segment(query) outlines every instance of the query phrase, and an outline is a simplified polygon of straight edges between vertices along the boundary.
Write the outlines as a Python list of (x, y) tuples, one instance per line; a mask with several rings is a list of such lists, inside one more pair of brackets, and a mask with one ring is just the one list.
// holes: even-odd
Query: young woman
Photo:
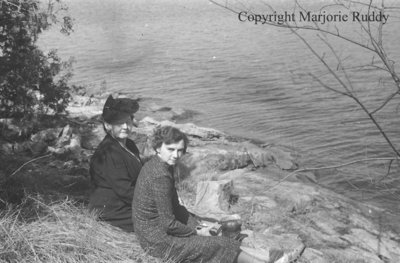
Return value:
[(104, 128), (107, 134), (98, 147), (91, 159), (90, 168), (90, 172), (92, 188), (89, 204), (89, 208), (99, 210), (101, 219), (128, 232), (133, 232), (132, 213), (132, 202), (135, 184), (142, 166), (138, 148), (134, 142), (128, 138), (132, 131), (134, 124), (134, 114), (139, 108), (137, 101), (126, 98), (113, 99), (110, 95), (104, 105), (102, 117), (104, 122)]
[(280, 253), (277, 262), (267, 255), (265, 260), (255, 258), (250, 253), (258, 251), (249, 249), (244, 252), (240, 246), (240, 242), (226, 237), (218, 236), (202, 236), (206, 234), (201, 230), (196, 230), (197, 221), (185, 208), (179, 204), (177, 193), (175, 186), (173, 169), (175, 165), (186, 151), (188, 140), (185, 134), (173, 127), (166, 126), (157, 129), (154, 134), (153, 144), (156, 154), (152, 159), (145, 164), (138, 177), (133, 200), (133, 218), (135, 231), (141, 245), (150, 255), (160, 258), (167, 259), (177, 262), (218, 262), (227, 263), (236, 262), (241, 263), (278, 262), (282, 263), (287, 262), (296, 255), (284, 255)]

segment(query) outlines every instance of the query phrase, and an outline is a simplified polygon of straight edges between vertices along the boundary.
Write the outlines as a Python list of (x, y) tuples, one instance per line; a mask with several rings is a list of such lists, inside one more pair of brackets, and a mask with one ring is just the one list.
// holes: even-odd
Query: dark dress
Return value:
[(122, 147), (118, 141), (108, 134), (99, 145), (91, 159), (90, 170), (92, 189), (89, 202), (89, 207), (91, 210), (95, 209), (100, 211), (100, 219), (129, 232), (133, 232), (132, 211), (132, 202), (136, 181), (142, 166), (138, 148), (132, 140), (127, 139), (126, 146), (135, 156)]
[(224, 237), (208, 237), (196, 235), (195, 224), (193, 224), (193, 218), (184, 207), (179, 204), (177, 193), (175, 186), (172, 168), (166, 163), (161, 160), (158, 156), (154, 156), (151, 160), (146, 163), (140, 173), (136, 186), (133, 201), (133, 217), (135, 232), (143, 249), (149, 252), (150, 255), (160, 258), (172, 260), (178, 262), (223, 262), (229, 263), (234, 262), (240, 250), (240, 242)]

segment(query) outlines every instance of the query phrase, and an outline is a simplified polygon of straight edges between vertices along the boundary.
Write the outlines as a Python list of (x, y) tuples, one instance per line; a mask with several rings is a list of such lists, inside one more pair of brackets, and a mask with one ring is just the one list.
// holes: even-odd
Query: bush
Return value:
[[(39, 11), (39, 0), (0, 0), (0, 117), (17, 117), (39, 111), (46, 111), (51, 110), (57, 113), (62, 112), (65, 108), (69, 99), (69, 88), (67, 84), (68, 80), (71, 76), (69, 70), (71, 67), (71, 63), (62, 62), (54, 50), (46, 55), (35, 45), (38, 35), (52, 24), (61, 24), (61, 31), (68, 34), (72, 29), (71, 19), (66, 15), (60, 23), (55, 15), (55, 6), (59, 6), (59, 10), (65, 10), (59, 1), (49, 3), (46, 11)], [(66, 70), (67, 72), (61, 75)]]

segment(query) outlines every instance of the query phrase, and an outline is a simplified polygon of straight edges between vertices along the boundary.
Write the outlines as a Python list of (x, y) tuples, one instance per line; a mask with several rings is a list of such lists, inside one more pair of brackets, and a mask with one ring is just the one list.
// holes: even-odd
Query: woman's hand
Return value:
[(196, 229), (197, 235), (204, 236), (214, 236), (221, 235), (221, 225), (218, 223), (216, 222), (202, 221), (197, 225)]
[(205, 224), (201, 224), (197, 226), (196, 225), (196, 229), (197, 235), (202, 236), (211, 236), (210, 230), (212, 227), (213, 226), (203, 225)]

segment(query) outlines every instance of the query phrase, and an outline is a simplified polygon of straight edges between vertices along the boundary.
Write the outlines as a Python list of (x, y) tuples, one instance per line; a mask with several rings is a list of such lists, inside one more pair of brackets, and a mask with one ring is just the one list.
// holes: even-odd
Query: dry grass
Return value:
[(39, 198), (28, 196), (20, 206), (7, 209), (0, 214), (0, 262), (48, 262), (57, 263), (66, 262), (70, 263), (79, 262), (141, 262), (145, 263), (160, 262), (146, 254), (140, 247), (135, 235), (126, 233), (107, 224), (96, 220), (97, 216), (89, 213), (86, 209), (68, 199), (55, 203), (47, 204)]

